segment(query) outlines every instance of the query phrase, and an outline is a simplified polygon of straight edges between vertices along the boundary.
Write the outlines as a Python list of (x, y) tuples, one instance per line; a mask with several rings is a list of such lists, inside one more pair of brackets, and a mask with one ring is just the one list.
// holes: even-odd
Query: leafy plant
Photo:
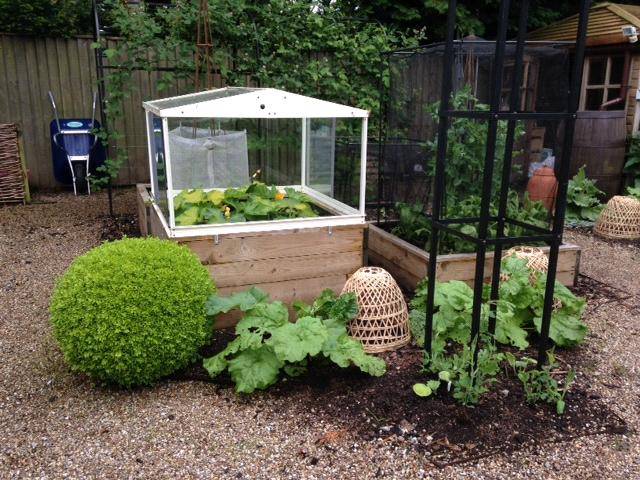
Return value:
[(169, 241), (149, 239), (127, 239), (106, 243), (77, 258), (57, 283), (50, 306), (54, 334), (70, 366), (99, 380), (127, 387), (149, 384), (186, 366), (198, 357), (198, 350), (210, 339), (211, 323), (205, 316), (205, 301), (215, 289), (207, 271), (196, 256), (186, 248)]
[[(489, 123), (468, 118), (457, 117), (451, 119), (447, 133), (447, 170), (445, 180), (445, 190), (447, 198), (445, 209), (450, 217), (449, 209), (456, 208), (456, 204), (469, 196), (475, 196), (479, 198), (482, 194), (482, 189), (486, 151), (486, 145)], [(502, 166), (502, 159), (505, 152), (508, 127), (508, 121), (499, 121), (497, 127), (494, 160), (494, 170), (492, 180), (492, 191), (496, 200), (500, 189)], [(471, 87), (467, 85), (454, 93), (450, 102), (452, 110), (468, 110), (485, 111), (489, 110), (489, 106), (479, 102), (477, 98), (472, 94)], [(437, 138), (426, 142), (427, 153), (429, 160), (427, 168), (435, 177), (435, 164), (438, 142)], [(434, 122), (439, 122), (438, 113), (440, 102), (435, 102), (426, 107)], [(523, 123), (517, 122), (513, 138), (517, 142), (524, 133)]]
[(326, 359), (343, 368), (354, 365), (362, 371), (374, 376), (384, 375), (386, 368), (384, 361), (365, 353), (360, 342), (349, 337), (346, 324), (357, 314), (357, 302), (354, 294), (346, 294), (338, 297), (330, 290), (325, 290), (310, 306), (299, 302), (294, 305), (299, 319), (294, 323), (289, 322), (287, 307), (281, 302), (269, 302), (268, 295), (257, 288), (226, 297), (212, 296), (207, 303), (207, 314), (212, 316), (238, 309), (245, 313), (235, 328), (236, 336), (223, 351), (212, 357), (204, 360), (204, 366), (213, 378), (227, 369), (239, 393), (250, 393), (267, 388), (277, 382), (281, 372), (292, 377), (306, 373), (310, 362), (319, 359)]
[(626, 157), (626, 162), (623, 168), (623, 172), (627, 175), (628, 183), (631, 185), (635, 185), (635, 190), (640, 191), (640, 135), (636, 135), (630, 139), (629, 148)]
[(627, 187), (627, 194), (632, 197), (638, 200), (640, 200), (640, 182), (637, 182), (635, 186), (631, 186)]
[(598, 198), (605, 194), (595, 186), (595, 181), (586, 177), (584, 165), (573, 178), (569, 180), (567, 192), (567, 196), (566, 221), (570, 223), (593, 222), (596, 220), (603, 207)]
[[(425, 250), (429, 249), (431, 230), (423, 205), (419, 203), (413, 204), (397, 203), (396, 208), (398, 215), (398, 223), (392, 230), (393, 234)], [(543, 228), (548, 227), (548, 213), (541, 201), (530, 201), (527, 192), (521, 201), (516, 191), (510, 191), (508, 195), (507, 208), (507, 215), (513, 219), (533, 224)], [(466, 218), (479, 216), (481, 198), (472, 195), (451, 204), (447, 211), (447, 216), (451, 218)], [(454, 235), (442, 232), (440, 236), (439, 252), (443, 254), (452, 253), (466, 253), (475, 251), (474, 244)], [(515, 225), (505, 225), (505, 234), (516, 236), (524, 234), (525, 228)], [(468, 235), (477, 236), (477, 227), (471, 223), (463, 226), (459, 229)], [(492, 221), (489, 225), (489, 235), (495, 236), (497, 232), (497, 223)], [(497, 216), (498, 208), (494, 201), (490, 209), (490, 215)]]
[(496, 376), (500, 370), (500, 362), (504, 359), (504, 355), (497, 352), (495, 347), (491, 342), (487, 342), (483, 348), (478, 349), (477, 360), (474, 365), (473, 352), (475, 345), (464, 345), (460, 351), (451, 355), (441, 352), (433, 356), (430, 361), (426, 363), (423, 371), (427, 374), (436, 375), (437, 379), (430, 380), (426, 383), (417, 383), (412, 387), (417, 396), (426, 397), (435, 393), (443, 383), (448, 391), (453, 391), (453, 397), (460, 403), (464, 405), (473, 405), (479, 403), (482, 395), (488, 391), (490, 385), (496, 381)]
[[(540, 332), (546, 279), (545, 275), (535, 273), (528, 269), (524, 260), (514, 257), (506, 257), (502, 263), (502, 273), (503, 279), (500, 284), (499, 297), (496, 306), (496, 323), (495, 340), (500, 343), (507, 344), (523, 349), (529, 346), (528, 338), (530, 330)], [(434, 352), (442, 352), (449, 341), (465, 345), (470, 339), (471, 314), (473, 302), (473, 291), (466, 283), (459, 281), (450, 281), (445, 283), (437, 283), (434, 300), (434, 306), (432, 348)], [(582, 342), (587, 332), (587, 327), (581, 320), (585, 305), (585, 300), (577, 297), (560, 282), (555, 282), (554, 297), (561, 305), (552, 312), (549, 336), (558, 346), (565, 347), (573, 346)], [(410, 325), (413, 336), (419, 346), (423, 346), (426, 303), (427, 282), (425, 280), (418, 285), (415, 295), (410, 304)], [(484, 303), (482, 307), (481, 331), (487, 332), (490, 309), (489, 298), (490, 288), (487, 284), (484, 293)]]
[(522, 383), (524, 388), (526, 401), (531, 404), (543, 402), (555, 404), (557, 413), (561, 416), (564, 412), (566, 406), (565, 397), (569, 389), (575, 378), (575, 371), (570, 369), (564, 380), (564, 386), (561, 388), (558, 381), (554, 378), (554, 372), (558, 367), (554, 356), (552, 352), (548, 352), (548, 362), (541, 368), (530, 368), (538, 364), (535, 360), (525, 357), (518, 359), (511, 353), (506, 353), (505, 357), (508, 363)]
[(277, 187), (255, 181), (249, 185), (239, 188), (231, 188), (224, 190), (213, 190), (206, 192), (201, 189), (183, 190), (174, 199), (174, 205), (176, 225), (181, 226), (200, 224), (209, 224), (243, 222), (255, 220), (268, 220), (288, 218), (313, 217), (319, 215), (312, 205), (310, 197), (291, 188), (285, 188), (285, 192), (279, 191)]

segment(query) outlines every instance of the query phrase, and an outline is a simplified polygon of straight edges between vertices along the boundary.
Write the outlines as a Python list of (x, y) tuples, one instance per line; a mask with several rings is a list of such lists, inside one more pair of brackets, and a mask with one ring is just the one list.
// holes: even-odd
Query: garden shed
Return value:
[[(142, 229), (156, 236), (173, 239), (190, 247), (206, 265), (221, 291), (228, 294), (255, 284), (279, 300), (311, 300), (327, 287), (340, 291), (349, 275), (363, 265), (363, 244), (365, 224), (365, 184), (368, 111), (270, 88), (228, 87), (181, 96), (145, 102), (151, 186), (138, 188)], [(339, 139), (359, 139), (359, 155), (353, 155), (353, 149), (339, 149)]]
[[(609, 197), (619, 192), (622, 184), (622, 172), (627, 137), (638, 133), (640, 122), (640, 43), (637, 38), (640, 31), (640, 6), (606, 2), (593, 5), (590, 10), (586, 42), (587, 47), (573, 150), (571, 174), (575, 174), (581, 165), (586, 165), (586, 172)], [(577, 36), (578, 16), (574, 15), (530, 33), (528, 38), (532, 41), (565, 41), (574, 42)]]

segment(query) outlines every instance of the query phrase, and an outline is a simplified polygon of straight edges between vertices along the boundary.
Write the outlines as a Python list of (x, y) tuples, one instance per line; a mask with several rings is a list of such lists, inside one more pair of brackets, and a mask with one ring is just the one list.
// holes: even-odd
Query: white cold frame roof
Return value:
[(213, 90), (145, 102), (143, 104), (144, 109), (160, 117), (175, 118), (333, 118), (365, 118), (369, 117), (369, 112), (365, 110), (271, 88), (227, 87)]

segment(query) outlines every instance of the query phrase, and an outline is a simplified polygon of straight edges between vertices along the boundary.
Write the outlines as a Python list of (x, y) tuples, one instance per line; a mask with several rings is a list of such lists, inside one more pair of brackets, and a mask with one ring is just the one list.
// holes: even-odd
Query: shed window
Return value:
[(626, 101), (621, 97), (623, 90), (625, 66), (626, 59), (625, 55), (603, 55), (588, 57), (585, 62), (580, 110), (624, 110), (626, 106)]

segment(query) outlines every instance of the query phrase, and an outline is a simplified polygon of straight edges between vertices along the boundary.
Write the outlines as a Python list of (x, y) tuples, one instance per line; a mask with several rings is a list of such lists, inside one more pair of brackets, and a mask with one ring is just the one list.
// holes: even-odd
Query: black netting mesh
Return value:
[[(423, 204), (425, 211), (429, 210), (437, 144), (437, 108), (440, 95), (443, 70), (444, 45), (439, 44), (394, 53), (389, 56), (389, 87), (386, 91), (386, 120), (381, 152), (380, 171), (381, 176), (379, 197), (385, 216), (394, 217), (394, 205), (398, 202)], [(516, 110), (530, 112), (565, 112), (567, 108), (567, 93), (569, 84), (570, 45), (562, 43), (530, 42), (525, 47), (521, 82), (518, 86), (521, 98)], [(457, 118), (450, 124), (446, 191), (447, 207), (480, 193), (487, 128), (485, 120)], [(478, 40), (456, 41), (453, 63), (453, 108), (457, 110), (485, 110), (489, 102), (494, 63), (495, 42)], [(514, 169), (511, 178), (511, 189), (522, 197), (530, 172), (542, 164), (553, 165), (553, 158), (560, 155), (563, 126), (559, 121), (526, 120), (517, 122), (513, 158)], [(503, 83), (500, 98), (501, 109), (508, 110), (515, 67), (515, 43), (507, 43), (502, 77)], [(508, 121), (499, 121), (494, 178), (494, 188), (499, 184)]]

